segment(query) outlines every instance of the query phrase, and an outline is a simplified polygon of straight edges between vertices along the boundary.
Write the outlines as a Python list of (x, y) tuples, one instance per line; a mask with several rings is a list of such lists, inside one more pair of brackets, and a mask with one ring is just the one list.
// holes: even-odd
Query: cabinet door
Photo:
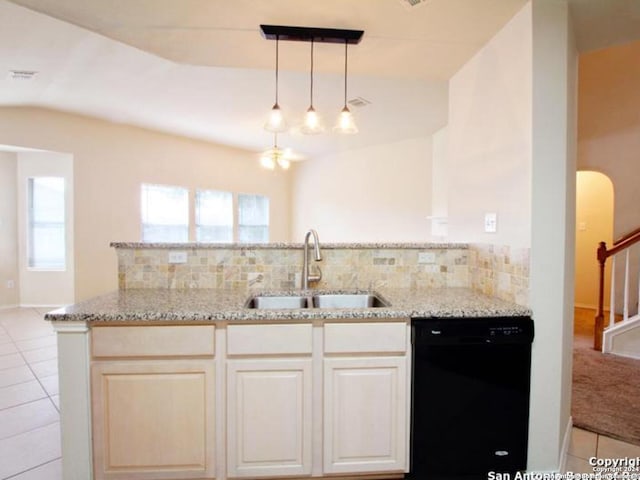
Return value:
[(92, 366), (92, 392), (94, 460), (95, 480), (106, 479), (169, 479), (214, 478), (214, 360), (146, 360), (141, 361), (113, 361), (95, 362)]
[(227, 397), (227, 444), (229, 477), (246, 477), (300, 475), (309, 475), (311, 471), (311, 429), (312, 425), (311, 404), (311, 359), (262, 359), (258, 360), (232, 360), (228, 362)]
[(407, 395), (406, 390), (406, 357), (380, 357), (376, 358), (325, 358), (324, 363), (324, 474), (404, 471), (406, 462)]

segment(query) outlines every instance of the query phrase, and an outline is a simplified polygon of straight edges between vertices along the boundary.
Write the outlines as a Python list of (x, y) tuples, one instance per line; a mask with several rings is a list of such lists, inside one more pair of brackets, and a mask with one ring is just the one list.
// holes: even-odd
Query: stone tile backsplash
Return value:
[(470, 287), (475, 290), (487, 295), (510, 301), (525, 306), (529, 306), (529, 284), (530, 248), (518, 248), (507, 246), (500, 246), (489, 244), (471, 244), (469, 248), (469, 265)]
[[(522, 305), (528, 305), (529, 250), (481, 244), (469, 245), (419, 246), (409, 244), (405, 247), (394, 244), (391, 248), (374, 248), (361, 246), (327, 247), (322, 249), (323, 260), (317, 263), (312, 261), (310, 267), (321, 266), (322, 280), (313, 288), (326, 289), (372, 289), (384, 287), (419, 289), (423, 288), (466, 287)], [(253, 246), (245, 248), (234, 246), (162, 246), (147, 245), (122, 246), (117, 244), (119, 289), (160, 288), (172, 288), (176, 289), (199, 288), (261, 290), (288, 290), (300, 288), (303, 252), (301, 247), (284, 246), (280, 248)], [(168, 264), (169, 251), (187, 251), (187, 262), (183, 264)], [(427, 263), (419, 263), (419, 253), (432, 253)]]
[[(301, 248), (192, 248), (188, 247), (158, 248), (137, 246), (131, 248), (117, 247), (119, 282), (120, 289), (147, 288), (215, 288), (288, 290), (299, 288), (302, 266), (303, 252)], [(469, 285), (468, 257), (469, 248), (465, 245), (452, 248), (421, 249), (417, 248), (326, 248), (322, 249), (323, 261), (310, 263), (312, 270), (317, 265), (321, 268), (323, 279), (314, 287), (330, 289), (366, 289), (386, 286), (402, 288), (419, 288), (452, 286), (465, 287)], [(187, 251), (187, 264), (168, 264), (168, 254), (170, 250)], [(428, 251), (434, 255), (433, 263), (418, 263), (418, 253)]]

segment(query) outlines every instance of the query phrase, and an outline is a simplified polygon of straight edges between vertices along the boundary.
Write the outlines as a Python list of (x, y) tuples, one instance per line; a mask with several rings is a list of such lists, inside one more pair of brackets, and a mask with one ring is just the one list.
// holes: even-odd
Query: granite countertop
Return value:
[[(255, 321), (274, 320), (297, 321), (343, 319), (379, 319), (421, 317), (473, 317), (500, 316), (528, 316), (532, 314), (528, 308), (478, 293), (466, 288), (451, 288), (418, 290), (381, 288), (374, 292), (389, 303), (390, 307), (339, 309), (328, 308), (286, 309), (251, 309), (244, 306), (246, 301), (251, 295), (262, 294), (272, 295), (285, 293), (296, 294), (301, 292), (252, 292), (233, 290), (198, 289), (184, 290), (148, 289), (117, 291), (47, 313), (45, 319), (51, 321), (115, 322), (121, 321), (176, 322)], [(364, 291), (314, 291), (311, 293), (364, 293)]]
[[(170, 243), (156, 242), (111, 242), (110, 246), (117, 249), (175, 249), (179, 250), (198, 249), (237, 249), (241, 250), (256, 249), (302, 249), (305, 245), (301, 243), (278, 242), (266, 243), (213, 243), (191, 242)], [(420, 250), (437, 249), (468, 249), (468, 243), (452, 243), (396, 242), (392, 243), (386, 242), (380, 243), (321, 243), (321, 249), (416, 249)]]

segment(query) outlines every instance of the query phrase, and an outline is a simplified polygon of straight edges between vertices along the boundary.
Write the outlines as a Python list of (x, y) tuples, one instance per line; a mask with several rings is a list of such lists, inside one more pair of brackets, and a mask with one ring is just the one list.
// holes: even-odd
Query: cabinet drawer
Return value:
[(399, 322), (387, 322), (383, 323), (326, 323), (324, 327), (324, 353), (371, 353), (375, 352), (388, 353), (401, 353), (406, 351), (407, 333), (407, 324)]
[(312, 354), (312, 326), (308, 324), (296, 324), (278, 325), (270, 324), (268, 325), (229, 325), (227, 331), (227, 350), (229, 355), (292, 354)]
[(92, 356), (97, 357), (143, 357), (176, 356), (214, 356), (214, 343), (215, 327), (207, 325), (196, 325), (194, 326), (124, 326), (94, 327), (91, 334), (92, 342)]

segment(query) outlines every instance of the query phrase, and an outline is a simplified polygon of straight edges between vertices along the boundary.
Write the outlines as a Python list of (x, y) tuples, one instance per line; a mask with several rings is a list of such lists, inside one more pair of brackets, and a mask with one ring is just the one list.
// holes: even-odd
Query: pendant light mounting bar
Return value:
[(261, 32), (264, 38), (269, 40), (300, 41), (309, 42), (313, 39), (314, 42), (320, 43), (359, 44), (365, 31), (361, 30), (338, 29), (311, 27), (268, 25), (260, 25)]

